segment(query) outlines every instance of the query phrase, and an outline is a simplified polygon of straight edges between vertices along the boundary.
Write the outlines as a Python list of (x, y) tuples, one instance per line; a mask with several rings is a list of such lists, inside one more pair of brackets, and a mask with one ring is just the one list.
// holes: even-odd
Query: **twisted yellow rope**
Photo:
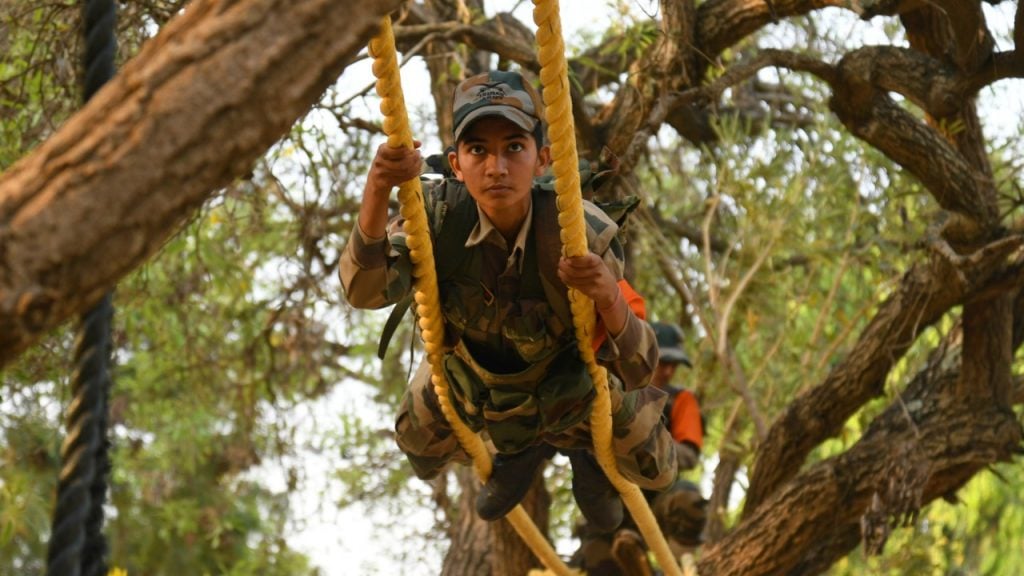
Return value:
[[(483, 482), (489, 478), (493, 467), (490, 456), (482, 440), (463, 423), (451, 405), (448, 390), (448, 383), (441, 368), (444, 331), (433, 251), (420, 181), (415, 178), (400, 185), (398, 194), (413, 270), (415, 291), (414, 296), (421, 334), (431, 371), (431, 380), (441, 408), (462, 447), (471, 457), (478, 475)], [(382, 100), (380, 108), (384, 116), (383, 128), (390, 146), (412, 148), (413, 142), (402, 90), (393, 32), (389, 16), (382, 19), (381, 31), (369, 42), (368, 49), (373, 59), (373, 73), (377, 78), (376, 89)], [(520, 536), (544, 565), (560, 576), (572, 576), (573, 572), (564, 564), (521, 505), (517, 505), (506, 517)]]
[[(558, 0), (533, 0), (535, 7), (533, 15), (537, 30), (543, 92), (553, 165), (563, 252), (567, 257), (584, 256), (588, 250), (575, 139), (575, 134)], [(585, 294), (570, 288), (569, 295), (580, 353), (594, 382), (596, 393), (590, 420), (595, 456), (611, 482), (618, 490), (648, 544), (668, 576), (683, 576), (681, 571), (640, 489), (618, 473), (612, 446), (611, 402), (606, 369), (597, 364), (591, 341), (596, 319), (593, 302)]]

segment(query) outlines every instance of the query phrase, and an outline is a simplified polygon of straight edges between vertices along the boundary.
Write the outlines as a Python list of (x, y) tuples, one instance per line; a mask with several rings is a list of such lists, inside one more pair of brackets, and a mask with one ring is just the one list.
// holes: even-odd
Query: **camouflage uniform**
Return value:
[[(660, 529), (667, 540), (674, 556), (678, 557), (685, 552), (691, 552), (702, 543), (702, 534), (706, 521), (707, 501), (701, 496), (699, 486), (679, 478), (667, 489), (656, 493), (645, 490), (645, 495)], [(573, 566), (584, 569), (589, 576), (621, 576), (627, 574), (649, 573), (649, 565), (646, 572), (627, 569), (628, 562), (637, 560), (627, 553), (620, 555), (619, 543), (640, 540), (636, 524), (632, 516), (627, 516), (621, 526), (611, 532), (598, 530), (582, 522), (575, 529), (581, 543), (570, 562)], [(693, 393), (666, 383), (661, 384), (668, 395), (664, 413), (665, 421), (673, 437), (677, 453), (677, 461), (680, 471), (692, 469), (697, 466), (704, 436), (703, 421), (698, 403)], [(659, 348), (659, 362), (692, 366), (690, 360), (681, 348), (683, 334), (677, 326), (663, 323), (652, 323)], [(638, 557), (646, 564), (646, 556), (642, 554)]]
[[(578, 355), (564, 288), (551, 268), (557, 266), (558, 248), (542, 245), (557, 237), (557, 215), (551, 193), (535, 186), (529, 215), (512, 248), (457, 181), (426, 182), (424, 196), (433, 233), (448, 353), (443, 357), (453, 406), (472, 429), (485, 432), (499, 452), (514, 452), (542, 442), (559, 448), (592, 449), (588, 418), (594, 393), (591, 379)], [(604, 342), (597, 354), (599, 362), (608, 369), (613, 411), (613, 444), (621, 474), (644, 489), (663, 489), (675, 479), (676, 466), (672, 440), (661, 420), (666, 394), (647, 385), (658, 355), (651, 327), (630, 312), (622, 332)], [(357, 224), (342, 255), (340, 275), (349, 303), (358, 308), (379, 308), (397, 302), (411, 289), (410, 270), (401, 216), (391, 221), (386, 238), (367, 238)], [(412, 379), (396, 420), (397, 441), (420, 478), (434, 477), (449, 460), (468, 461), (439, 408), (427, 365), (421, 365)], [(622, 277), (623, 253), (616, 237), (617, 227), (595, 204), (584, 203), (589, 245), (618, 279)]]

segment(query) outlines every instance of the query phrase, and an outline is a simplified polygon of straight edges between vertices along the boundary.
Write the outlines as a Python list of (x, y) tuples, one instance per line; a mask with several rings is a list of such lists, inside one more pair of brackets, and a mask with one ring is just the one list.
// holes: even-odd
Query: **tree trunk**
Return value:
[(0, 179), (0, 366), (26, 348), (43, 332), (88, 307), (157, 250), (213, 191), (239, 177), (312, 106), (375, 32), (379, 19), (401, 3), (397, 0), (366, 3), (353, 0), (197, 0), (165, 27), (90, 102), (37, 150), (14, 165)]
[[(541, 567), (540, 563), (506, 519), (490, 522), (483, 521), (475, 513), (475, 503), (480, 484), (473, 469), (465, 466), (458, 466), (456, 474), (461, 491), (459, 502), (460, 513), (453, 531), (451, 545), (442, 565), (442, 576), (520, 576), (528, 573), (530, 569)], [(527, 513), (535, 522), (542, 534), (547, 534), (551, 499), (543, 480), (543, 465), (534, 476), (531, 487), (522, 503)]]
[[(496, 526), (492, 536), (492, 542), (494, 547), (493, 576), (519, 576), (528, 573), (531, 569), (543, 567), (542, 565), (509, 522), (503, 520)], [(544, 485), (542, 464), (535, 474), (530, 488), (522, 502), (523, 507), (537, 526), (541, 534), (548, 535), (549, 513), (551, 498)]]
[(475, 503), (480, 483), (472, 466), (454, 466), (455, 474), (460, 491), (458, 510), (451, 536), (451, 543), (442, 564), (441, 576), (491, 576), (490, 546), (492, 538), (492, 523), (480, 519), (475, 512)]

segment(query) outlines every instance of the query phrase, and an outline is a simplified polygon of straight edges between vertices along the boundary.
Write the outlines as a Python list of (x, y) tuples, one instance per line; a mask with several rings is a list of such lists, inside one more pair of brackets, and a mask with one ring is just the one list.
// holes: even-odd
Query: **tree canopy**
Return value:
[[(1021, 100), (1011, 92), (1024, 76), (1024, 9), (1019, 1), (879, 0), (662, 0), (607, 3), (615, 17), (568, 40), (578, 149), (584, 159), (617, 158), (618, 173), (594, 193), (602, 199), (637, 193), (644, 201), (627, 226), (631, 281), (647, 299), (651, 316), (683, 325), (694, 366), (680, 382), (698, 391), (708, 423), (702, 470), (712, 513), (697, 565), (703, 575), (913, 573), (1009, 574), (1024, 571), (1021, 440), (1024, 251)], [(413, 479), (391, 437), (390, 421), (418, 351), (411, 321), (403, 324), (383, 362), (374, 357), (386, 313), (355, 311), (343, 304), (335, 277), (337, 260), (357, 215), (363, 175), (382, 134), (362, 50), (380, 18), (393, 10), (399, 48), (424, 79), (405, 88), (427, 97), (413, 124), (431, 152), (451, 143), (451, 89), (462, 77), (492, 67), (517, 67), (533, 79), (539, 70), (526, 4), (469, 0), (363, 2), (218, 0), (120, 3), (121, 73), (85, 107), (76, 110), (80, 14), (73, 2), (0, 3), (0, 397), (0, 574), (41, 571), (58, 465), (60, 413), (68, 397), (70, 335), (66, 321), (116, 285), (115, 372), (110, 420), (115, 447), (109, 525), (112, 564), (134, 573), (326, 574), (291, 536), (308, 513), (356, 507), (387, 529), (391, 566), (435, 565), (444, 574), (521, 574), (536, 564), (504, 523), (486, 524), (467, 512), (478, 484), (461, 466), (429, 485)], [(556, 461), (531, 493), (528, 507), (554, 536), (566, 539), (575, 515), (564, 463)]]

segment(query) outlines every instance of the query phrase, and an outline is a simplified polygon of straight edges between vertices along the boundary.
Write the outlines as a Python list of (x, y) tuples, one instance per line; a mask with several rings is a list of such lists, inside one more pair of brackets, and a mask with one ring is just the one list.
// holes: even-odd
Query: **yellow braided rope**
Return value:
[[(584, 256), (588, 251), (573, 120), (558, 0), (533, 0), (541, 76), (552, 158), (563, 251), (566, 256)], [(596, 319), (593, 302), (585, 294), (570, 288), (569, 295), (580, 353), (594, 382), (596, 393), (590, 420), (595, 456), (611, 482), (618, 490), (648, 544), (668, 576), (683, 576), (681, 571), (640, 489), (618, 473), (612, 446), (612, 427), (610, 394), (606, 369), (597, 364), (591, 341)]]
[[(433, 250), (420, 182), (417, 177), (402, 184), (399, 188), (398, 197), (412, 263), (415, 289), (414, 296), (421, 334), (431, 371), (431, 379), (442, 410), (460, 444), (471, 457), (478, 475), (485, 482), (492, 472), (492, 462), (483, 441), (463, 423), (450, 403), (447, 380), (441, 368), (444, 332)], [(373, 73), (377, 78), (376, 89), (382, 100), (380, 107), (384, 117), (383, 128), (390, 146), (412, 148), (413, 141), (403, 95), (390, 16), (382, 19), (381, 31), (369, 42), (368, 49), (373, 59)], [(521, 505), (517, 505), (506, 517), (523, 540), (543, 564), (560, 576), (572, 576), (573, 572), (564, 564)]]

